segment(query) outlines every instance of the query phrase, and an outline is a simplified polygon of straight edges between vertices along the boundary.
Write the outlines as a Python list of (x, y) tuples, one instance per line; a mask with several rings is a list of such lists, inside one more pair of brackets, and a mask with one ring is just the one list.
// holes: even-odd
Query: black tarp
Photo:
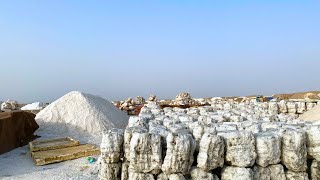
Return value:
[(33, 113), (22, 111), (15, 111), (11, 112), (0, 112), (0, 154), (10, 151), (18, 147), (23, 146), (27, 144), (35, 138), (33, 134), (39, 127), (35, 120), (35, 116)]

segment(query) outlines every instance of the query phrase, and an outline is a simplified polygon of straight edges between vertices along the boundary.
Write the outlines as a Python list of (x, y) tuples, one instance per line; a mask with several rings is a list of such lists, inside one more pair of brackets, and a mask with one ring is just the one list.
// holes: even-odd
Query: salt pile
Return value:
[(102, 132), (112, 128), (117, 128), (124, 129), (127, 125), (129, 117), (124, 113), (118, 109), (110, 102), (100, 97), (75, 91), (73, 91), (65, 95), (52, 103), (37, 114), (36, 118), (35, 118), (40, 127), (39, 132), (52, 135), (63, 136), (70, 136), (85, 141), (90, 140), (92, 143), (101, 141)]
[(22, 107), (21, 110), (40, 110), (44, 108), (44, 104), (40, 102), (33, 102), (35, 103), (28, 104)]

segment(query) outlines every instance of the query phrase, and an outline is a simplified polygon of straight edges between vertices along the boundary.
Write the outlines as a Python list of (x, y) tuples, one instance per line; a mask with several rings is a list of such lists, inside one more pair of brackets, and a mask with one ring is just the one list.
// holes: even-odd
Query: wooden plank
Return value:
[(100, 153), (100, 149), (94, 146), (95, 145), (85, 144), (86, 145), (81, 145), (77, 146), (64, 148), (60, 149), (56, 149), (44, 151), (41, 151), (31, 152), (31, 155), (35, 162), (37, 166), (60, 162), (70, 160), (93, 155), (99, 155)]
[(30, 151), (34, 152), (37, 151), (42, 151), (55, 149), (59, 149), (69, 147), (77, 146), (81, 143), (77, 140), (75, 140), (69, 137), (65, 137), (65, 138), (52, 139), (48, 140), (36, 140), (29, 143)]

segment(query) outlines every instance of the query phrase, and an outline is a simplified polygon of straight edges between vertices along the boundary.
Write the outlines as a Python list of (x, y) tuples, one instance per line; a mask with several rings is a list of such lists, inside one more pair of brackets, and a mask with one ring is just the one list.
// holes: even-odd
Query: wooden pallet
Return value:
[(57, 149), (65, 148), (70, 147), (76, 146), (80, 145), (80, 142), (69, 137), (65, 137), (65, 138), (52, 139), (48, 140), (36, 140), (29, 143), (30, 150), (31, 152), (42, 151)]
[(54, 149), (43, 151), (41, 151), (31, 152), (31, 155), (35, 162), (37, 166), (40, 166), (48, 164), (60, 162), (79, 158), (94, 155), (99, 155), (100, 153), (100, 149), (93, 145), (87, 144), (83, 145), (82, 145), (64, 148), (58, 149)]

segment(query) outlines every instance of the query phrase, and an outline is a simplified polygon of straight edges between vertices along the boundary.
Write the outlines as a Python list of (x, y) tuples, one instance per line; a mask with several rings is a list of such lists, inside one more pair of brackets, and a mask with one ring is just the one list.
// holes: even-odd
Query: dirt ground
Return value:
[(287, 99), (304, 99), (304, 96), (308, 93), (312, 93), (319, 94), (320, 92), (320, 91), (308, 91), (306, 92), (301, 92), (285, 94), (277, 94), (273, 95), (274, 98), (278, 97), (278, 98), (286, 100)]

